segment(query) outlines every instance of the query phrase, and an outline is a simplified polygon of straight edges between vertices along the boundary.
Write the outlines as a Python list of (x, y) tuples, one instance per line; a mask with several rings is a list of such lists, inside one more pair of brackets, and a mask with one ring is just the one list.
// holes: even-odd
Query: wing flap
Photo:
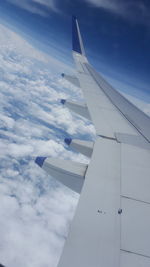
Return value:
[(122, 164), (121, 175), (121, 195), (129, 198), (134, 199), (145, 202), (150, 203), (150, 150), (144, 149), (134, 146), (125, 144), (121, 144), (121, 160)]
[(122, 198), (121, 203), (122, 201), (122, 206), (121, 227), (121, 249), (128, 252), (143, 256), (144, 257), (148, 257), (150, 260), (150, 233), (149, 229), (150, 225), (150, 204), (135, 200), (126, 198)]
[(120, 256), (118, 252), (120, 249), (120, 215), (118, 211), (120, 207), (120, 145), (116, 141), (99, 138), (95, 143), (91, 161), (87, 170), (85, 182), (74, 219), (71, 226), (70, 232), (68, 237), (58, 267), (84, 267), (82, 266), (91, 267), (91, 266), (98, 267), (102, 266), (105, 267), (119, 267), (119, 260)]
[[(121, 248), (122, 250), (135, 255), (131, 257), (126, 255), (125, 260), (129, 261), (130, 265), (139, 258), (141, 262), (141, 266), (149, 266), (146, 264), (150, 263), (150, 233), (149, 229), (150, 221), (150, 195), (149, 191), (150, 185), (150, 150), (142, 148), (138, 146), (126, 144), (121, 144), (121, 205), (122, 209), (121, 224)], [(139, 266), (135, 264), (131, 266)]]
[(125, 251), (121, 251), (121, 260), (120, 267), (149, 267), (150, 265), (150, 259), (147, 257), (145, 257), (141, 255), (139, 255)]

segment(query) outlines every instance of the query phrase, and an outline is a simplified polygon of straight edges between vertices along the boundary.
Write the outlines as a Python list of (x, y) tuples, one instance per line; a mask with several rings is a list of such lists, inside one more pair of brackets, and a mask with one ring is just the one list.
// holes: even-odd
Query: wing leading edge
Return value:
[(90, 163), (85, 174), (85, 179), (76, 213), (72, 223), (71, 227), (58, 267), (134, 267), (146, 267), (150, 266), (150, 233), (149, 229), (150, 221), (150, 196), (149, 192), (150, 184), (150, 118), (133, 105), (114, 89), (95, 71), (86, 58), (77, 19), (73, 17), (72, 25), (73, 33), (73, 56), (76, 64), (77, 72), (77, 78), (85, 96), (88, 111), (96, 129), (96, 140), (94, 145)]
[[(139, 134), (143, 136), (143, 138), (150, 142), (150, 118), (130, 102), (110, 85), (100, 74), (96, 72), (92, 66), (89, 63), (85, 55), (86, 54), (81, 52), (84, 51), (83, 44), (78, 24), (77, 19), (73, 17), (73, 29), (78, 29), (72, 33), (73, 47), (73, 55), (76, 65), (78, 73), (77, 72), (77, 77), (86, 99), (89, 111), (93, 116), (92, 120), (97, 130), (97, 134), (98, 134), (105, 129), (100, 130), (99, 124), (103, 123), (97, 117), (95, 113), (98, 113), (100, 110), (104, 116), (107, 120), (105, 121), (109, 123), (110, 117), (110, 113), (108, 109), (113, 111), (114, 118), (118, 118), (117, 117), (116, 113), (120, 115), (123, 119), (119, 121), (122, 126), (126, 124), (126, 132)], [(113, 127), (115, 131), (119, 130), (119, 126), (117, 126), (114, 119), (114, 123), (111, 122), (111, 129)], [(76, 49), (76, 45), (74, 44), (74, 40), (78, 40), (78, 45), (81, 49)], [(129, 131), (129, 127), (133, 129), (135, 130)], [(104, 128), (110, 128), (109, 126), (107, 127)], [(123, 128), (123, 133), (125, 130)]]

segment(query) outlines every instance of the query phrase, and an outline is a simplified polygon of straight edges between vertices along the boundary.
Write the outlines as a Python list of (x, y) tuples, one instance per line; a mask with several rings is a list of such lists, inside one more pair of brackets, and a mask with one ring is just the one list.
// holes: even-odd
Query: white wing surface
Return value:
[(78, 24), (76, 18), (73, 18), (73, 56), (76, 64), (77, 72), (77, 78), (83, 91), (90, 116), (96, 129), (97, 136), (90, 163), (86, 172), (85, 179), (76, 213), (58, 266), (63, 267), (150, 267), (150, 118), (132, 104), (106, 82), (92, 67), (88, 62), (84, 51)]
[(72, 141), (67, 139), (66, 142), (75, 148), (91, 157), (89, 165), (81, 168), (84, 175), (84, 181), (82, 177), (82, 187), (79, 203), (72, 223), (70, 229), (58, 267), (150, 267), (150, 118), (125, 98), (102, 78), (93, 68), (88, 62), (85, 53), (77, 20), (73, 17), (72, 27), (73, 33), (73, 56), (76, 64), (77, 72), (77, 76), (73, 79), (82, 89), (85, 97), (86, 103), (83, 107), (78, 103), (74, 104), (69, 104), (74, 111), (80, 107), (80, 112), (76, 111), (81, 115), (85, 112), (92, 121), (96, 130), (96, 140), (94, 144), (76, 140)]

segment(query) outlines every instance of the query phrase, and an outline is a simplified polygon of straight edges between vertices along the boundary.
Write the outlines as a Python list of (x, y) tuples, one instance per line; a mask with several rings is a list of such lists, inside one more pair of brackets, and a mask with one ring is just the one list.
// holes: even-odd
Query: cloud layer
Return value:
[[(78, 200), (78, 195), (66, 188), (49, 176), (34, 163), (35, 156), (49, 156), (75, 160), (82, 162), (87, 162), (86, 158), (80, 154), (67, 150), (63, 143), (63, 139), (68, 136), (85, 138), (90, 139), (94, 137), (94, 128), (89, 122), (78, 117), (70, 113), (67, 108), (60, 105), (60, 98), (73, 98), (76, 100), (82, 100), (82, 94), (75, 86), (71, 86), (61, 78), (55, 76), (56, 69), (62, 68), (64, 65), (58, 61), (36, 50), (18, 35), (9, 30), (0, 24), (0, 35), (3, 36), (0, 46), (0, 137), (0, 207), (0, 255), (1, 263), (7, 266), (18, 267), (43, 267), (56, 266), (68, 231), (68, 226), (74, 213), (75, 208)], [(51, 70), (46, 66), (51, 66)]]

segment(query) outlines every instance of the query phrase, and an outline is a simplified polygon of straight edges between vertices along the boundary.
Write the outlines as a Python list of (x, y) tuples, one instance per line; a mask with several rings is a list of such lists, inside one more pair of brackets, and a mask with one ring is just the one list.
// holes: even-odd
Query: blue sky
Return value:
[(130, 85), (138, 90), (131, 90), (131, 94), (138, 97), (144, 98), (146, 101), (150, 99), (150, 91), (149, 87), (150, 79), (149, 75), (150, 55), (149, 51), (150, 35), (150, 5), (148, 1), (144, 0), (131, 1), (115, 0), (76, 0), (72, 1), (64, 0), (11, 0), (0, 0), (0, 13), (4, 23), (6, 23), (24, 36), (34, 45), (64, 62), (68, 64), (73, 64), (71, 54), (71, 15), (75, 14), (78, 18), (85, 45), (87, 55), (91, 63), (100, 71), (104, 74), (116, 80)]

